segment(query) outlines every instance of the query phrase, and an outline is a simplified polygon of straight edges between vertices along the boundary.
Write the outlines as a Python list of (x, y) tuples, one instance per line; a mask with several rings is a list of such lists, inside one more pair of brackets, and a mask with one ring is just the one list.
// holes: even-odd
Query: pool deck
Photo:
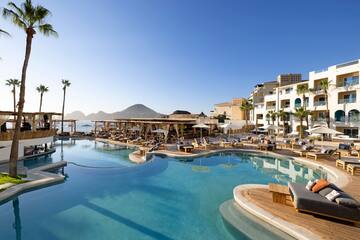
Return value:
[(43, 187), (63, 182), (65, 178), (62, 174), (58, 174), (47, 172), (45, 171), (61, 168), (67, 165), (67, 161), (58, 162), (37, 168), (32, 169), (27, 172), (27, 182), (11, 186), (0, 193), (0, 203), (5, 202), (18, 195), (22, 193), (37, 189)]

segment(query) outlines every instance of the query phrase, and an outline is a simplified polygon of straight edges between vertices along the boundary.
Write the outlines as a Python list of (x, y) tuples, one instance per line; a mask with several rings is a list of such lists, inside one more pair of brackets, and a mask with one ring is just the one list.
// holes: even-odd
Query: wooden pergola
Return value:
[[(23, 112), (22, 117), (22, 122), (26, 122), (30, 124), (31, 130), (22, 131), (21, 134), (20, 139), (27, 139), (43, 137), (51, 136), (56, 134), (56, 130), (53, 117), (56, 116), (61, 116), (61, 113), (51, 112)], [(12, 139), (13, 134), (17, 117), (17, 112), (9, 111), (0, 111), (0, 126), (7, 123), (11, 123), (12, 127), (0, 132), (0, 140), (4, 141), (5, 140), (7, 141)], [(46, 116), (46, 122), (44, 116)]]
[[(103, 131), (117, 130), (122, 131), (126, 133), (134, 127), (139, 127), (139, 134), (143, 134), (146, 140), (153, 130), (160, 129), (164, 130), (165, 139), (167, 140), (169, 132), (172, 130), (175, 130), (177, 138), (184, 136), (184, 129), (186, 129), (194, 134), (196, 130), (191, 127), (198, 123), (198, 118), (178, 118), (180, 119), (172, 118), (131, 118), (127, 119), (103, 120), (92, 121), (95, 123), (95, 127), (94, 131), (96, 135), (97, 134), (100, 123), (103, 127)], [(207, 123), (210, 127), (209, 131), (214, 128), (217, 124), (210, 122)]]

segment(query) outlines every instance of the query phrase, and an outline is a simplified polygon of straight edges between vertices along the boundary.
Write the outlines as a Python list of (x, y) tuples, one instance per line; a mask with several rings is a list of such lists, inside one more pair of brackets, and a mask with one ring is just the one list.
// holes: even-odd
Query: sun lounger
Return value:
[[(305, 185), (294, 183), (288, 182), (289, 189), (292, 200), (297, 211), (310, 213), (352, 222), (360, 223), (360, 208), (356, 207), (351, 207), (345, 206), (329, 200), (323, 196), (318, 193), (315, 193), (306, 189)], [(342, 198), (346, 198), (351, 199), (356, 202), (357, 201), (337, 187), (331, 183), (331, 188), (341, 193)]]
[(261, 143), (257, 145), (257, 146), (259, 150), (272, 151), (276, 150), (276, 144), (272, 143)]
[(339, 152), (338, 153), (336, 149), (328, 149), (327, 151), (313, 152), (307, 152), (306, 154), (306, 158), (310, 158), (308, 159), (314, 158), (314, 160), (322, 159), (326, 158), (330, 158), (337, 155), (340, 160), (341, 156)]
[(336, 167), (343, 168), (345, 170), (347, 169), (347, 165), (350, 164), (360, 164), (360, 160), (352, 159), (339, 159), (337, 160), (336, 161)]
[(355, 163), (351, 163), (349, 164), (348, 164), (346, 168), (347, 172), (351, 174), (352, 175), (356, 175), (354, 174), (359, 173), (360, 175), (360, 162), (359, 164)]

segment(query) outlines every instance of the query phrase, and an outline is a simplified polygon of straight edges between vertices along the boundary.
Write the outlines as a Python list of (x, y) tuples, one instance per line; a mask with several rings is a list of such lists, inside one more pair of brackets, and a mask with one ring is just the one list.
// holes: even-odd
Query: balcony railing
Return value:
[(326, 105), (326, 101), (322, 100), (324, 101), (314, 101), (314, 106), (318, 107), (319, 106), (325, 106)]
[(356, 98), (350, 98), (348, 99), (338, 99), (338, 104), (341, 104), (354, 103), (356, 102)]
[(349, 118), (349, 122), (352, 123), (359, 123), (360, 121), (360, 116), (353, 116)]
[(337, 86), (338, 87), (350, 87), (356, 85), (360, 84), (359, 83), (359, 79), (351, 81), (346, 81), (338, 83)]
[(290, 104), (285, 104), (287, 105), (282, 105), (281, 108), (290, 108)]
[(336, 120), (334, 121), (339, 122), (345, 122), (345, 117), (339, 117), (334, 119)]
[(269, 110), (275, 110), (276, 106), (267, 106), (266, 109)]
[[(26, 131), (20, 132), (20, 140), (30, 139), (41, 138), (49, 137), (54, 136), (56, 135), (56, 131), (55, 129), (52, 129), (48, 130), (30, 131)], [(14, 138), (13, 137), (14, 132), (9, 130), (8, 132), (4, 132), (0, 133), (0, 141), (10, 141)]]

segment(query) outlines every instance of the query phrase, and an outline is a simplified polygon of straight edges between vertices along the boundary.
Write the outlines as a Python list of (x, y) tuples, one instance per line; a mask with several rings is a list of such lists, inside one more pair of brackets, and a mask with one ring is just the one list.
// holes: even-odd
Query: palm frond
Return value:
[(10, 36), (10, 34), (4, 30), (0, 29), (0, 35), (5, 35)]
[(24, 11), (13, 2), (9, 2), (8, 5), (9, 8), (13, 10), (13, 11), (17, 13), (17, 15), (23, 19), (24, 21), (25, 16)]
[(51, 36), (58, 37), (58, 33), (54, 30), (51, 24), (43, 24), (38, 26), (40, 32), (44, 34), (46, 36)]
[(4, 8), (2, 12), (2, 14), (5, 19), (10, 18), (11, 18), (12, 22), (19, 27), (25, 30), (26, 30), (27, 26), (27, 24), (23, 21), (22, 17), (21, 17), (14, 11), (10, 9)]
[(51, 12), (47, 9), (39, 5), (40, 6), (36, 6), (34, 10), (34, 17), (33, 15), (35, 22), (40, 22), (38, 23), (43, 24), (45, 19), (49, 16), (51, 16)]

